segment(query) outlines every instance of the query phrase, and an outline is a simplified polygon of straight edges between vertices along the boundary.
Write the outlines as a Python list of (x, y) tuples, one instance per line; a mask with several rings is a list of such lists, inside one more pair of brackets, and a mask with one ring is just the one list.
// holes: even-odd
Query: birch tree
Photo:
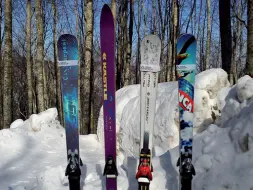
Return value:
[(210, 52), (211, 46), (211, 15), (210, 0), (206, 0), (207, 10), (207, 34), (206, 49), (206, 53), (205, 66), (204, 68), (206, 69), (204, 70), (209, 69)]
[(85, 42), (85, 55), (84, 72), (83, 85), (84, 94), (82, 94), (81, 104), (82, 110), (82, 121), (81, 134), (84, 134), (88, 132), (90, 128), (90, 124), (91, 106), (91, 88), (92, 74), (91, 76), (92, 70), (92, 64), (93, 44), (93, 1), (91, 0), (86, 0), (85, 9), (85, 15), (86, 23), (85, 27), (86, 31)]
[(3, 92), (3, 110), (4, 108), (3, 115), (3, 127), (8, 129), (12, 121), (12, 66), (12, 16), (12, 0), (5, 0), (5, 6), (4, 10), (5, 18), (4, 33), (5, 37), (4, 42), (5, 46), (4, 47), (4, 71)]
[(27, 53), (26, 51), (27, 55), (26, 53), (27, 68), (26, 72), (27, 76), (27, 80), (28, 102), (28, 115), (31, 115), (33, 112), (33, 95), (32, 78), (32, 66), (31, 49), (31, 17), (32, 19), (31, 10), (31, 0), (27, 0), (27, 8), (26, 6), (27, 11), (26, 28), (26, 41), (27, 47), (26, 45)]
[(36, 0), (35, 3), (36, 20), (37, 36), (37, 46), (36, 65), (36, 86), (37, 106), (38, 112), (41, 112), (45, 110), (44, 101), (44, 87), (43, 70), (44, 58), (43, 53), (44, 55), (43, 28), (42, 9), (41, 10), (42, 4), (42, 0)]

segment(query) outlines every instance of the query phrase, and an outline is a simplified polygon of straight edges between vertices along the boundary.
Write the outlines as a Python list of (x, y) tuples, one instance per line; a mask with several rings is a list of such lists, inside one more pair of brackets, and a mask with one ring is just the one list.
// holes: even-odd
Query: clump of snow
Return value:
[(194, 102), (194, 119), (195, 131), (199, 129), (202, 130), (203, 127), (208, 125), (208, 124), (212, 123), (211, 112), (211, 103), (208, 92), (205, 90), (199, 89), (195, 89)]
[(239, 102), (241, 103), (245, 100), (246, 100), (250, 99), (253, 95), (253, 79), (248, 75), (246, 75), (244, 76), (238, 80), (236, 87), (237, 95)]
[(24, 121), (22, 119), (19, 119), (15, 120), (15, 121), (11, 123), (10, 128), (15, 129), (13, 128), (17, 128), (23, 125)]
[(210, 97), (211, 98), (215, 98), (219, 90), (222, 88), (230, 85), (228, 80), (227, 78), (227, 74), (223, 69), (217, 68), (219, 69), (216, 68), (212, 69), (206, 70), (200, 73), (196, 76), (196, 82), (195, 87), (198, 89), (202, 89), (207, 91)]
[(30, 122), (30, 126), (33, 131), (39, 131), (41, 130), (41, 126), (45, 123), (50, 122), (48, 121), (55, 120), (57, 117), (58, 113), (56, 108), (51, 108), (47, 110), (38, 114), (34, 114), (30, 116), (29, 120)]

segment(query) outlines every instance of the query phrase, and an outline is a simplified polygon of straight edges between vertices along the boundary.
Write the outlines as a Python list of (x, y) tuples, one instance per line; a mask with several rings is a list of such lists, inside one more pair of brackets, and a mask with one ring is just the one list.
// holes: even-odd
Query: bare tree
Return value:
[(32, 79), (32, 67), (31, 50), (31, 17), (32, 19), (31, 10), (31, 0), (27, 0), (27, 17), (26, 30), (26, 34), (27, 52), (26, 57), (27, 65), (27, 69), (26, 74), (27, 72), (27, 78), (28, 102), (28, 115), (31, 115), (33, 112), (33, 96)]
[(123, 8), (123, 1), (121, 1), (120, 4), (119, 8), (118, 29), (117, 46), (117, 66), (116, 64), (117, 70), (116, 85), (117, 89), (121, 88), (122, 84), (122, 78), (123, 72), (122, 74), (123, 68), (122, 70), (123, 66), (123, 35), (124, 31), (123, 27), (124, 23)]
[(140, 35), (141, 19), (141, 1), (138, 1), (138, 17), (137, 32), (138, 39), (137, 46), (137, 52), (136, 67), (135, 72), (136, 82), (135, 80), (136, 84), (138, 84), (140, 83), (140, 70), (139, 72), (140, 68), (140, 44), (141, 40)]
[(128, 1), (124, 1), (123, 6), (124, 23), (123, 32), (124, 32), (123, 39), (123, 46), (125, 51), (123, 51), (124, 58), (123, 61), (124, 65), (123, 76), (124, 74), (123, 82), (124, 86), (130, 85), (129, 84), (130, 78), (130, 62), (131, 60), (129, 58), (129, 51), (128, 46), (129, 48), (129, 43), (128, 26), (127, 22), (128, 20)]
[(219, 3), (219, 7), (220, 23), (220, 27), (221, 45), (222, 65), (222, 69), (224, 69), (228, 74), (228, 79), (230, 79), (231, 71), (232, 52), (232, 45), (231, 26), (230, 7), (230, 0), (225, 0), (227, 1), (220, 0)]
[(206, 0), (207, 10), (207, 34), (206, 49), (206, 53), (205, 66), (204, 68), (206, 69), (204, 70), (209, 69), (210, 52), (211, 46), (211, 15), (210, 0)]
[(166, 0), (165, 3), (164, 7), (166, 7), (164, 11), (164, 16), (162, 10), (162, 5), (160, 0), (158, 0), (158, 11), (161, 29), (161, 49), (160, 62), (161, 68), (164, 68), (161, 70), (161, 74), (159, 76), (160, 80), (158, 81), (163, 82), (165, 82), (166, 69), (164, 59), (164, 54), (165, 44), (164, 40), (165, 40), (166, 27), (168, 26), (167, 23), (168, 11), (167, 7), (169, 2)]
[(116, 0), (111, 0), (111, 8), (114, 19), (114, 25), (116, 29), (117, 20), (116, 17), (117, 17), (116, 4)]
[(37, 47), (36, 66), (36, 78), (37, 78), (36, 82), (37, 104), (38, 112), (41, 112), (45, 110), (44, 101), (44, 80), (43, 76), (44, 60), (44, 44), (43, 40), (44, 30), (43, 32), (44, 27), (43, 26), (42, 11), (41, 6), (42, 8), (42, 0), (36, 0), (35, 3), (36, 20), (37, 34)]
[(92, 65), (93, 59), (92, 61), (93, 49), (93, 1), (91, 0), (86, 0), (85, 11), (85, 16), (86, 22), (85, 29), (86, 27), (85, 46), (85, 65), (83, 82), (84, 95), (83, 93), (81, 101), (82, 115), (82, 124), (81, 131), (80, 129), (81, 134), (89, 133), (90, 129), (90, 125), (91, 105), (91, 85), (92, 78), (91, 80), (92, 74), (91, 76), (92, 70)]
[(248, 12), (247, 25), (247, 56), (246, 69), (246, 73), (252, 77), (253, 77), (253, 56), (252, 58), (253, 52), (253, 0), (248, 0), (248, 7), (247, 14)]
[(130, 81), (131, 71), (131, 59), (132, 45), (133, 29), (134, 6), (134, 1), (132, 0), (130, 0), (130, 9), (129, 26), (127, 36), (127, 47), (126, 64), (127, 65), (126, 68), (127, 68), (125, 72), (125, 79), (127, 80), (124, 80), (124, 86), (129, 85), (131, 80)]
[[(3, 68), (4, 68), (2, 60), (2, 11), (3, 9), (2, 4), (2, 0), (0, 0), (0, 24), (1, 22), (0, 27), (0, 76), (4, 76), (3, 75)], [(3, 82), (2, 77), (0, 77), (0, 118), (3, 118)], [(4, 128), (3, 127), (3, 120), (0, 120), (0, 129)]]
[(3, 105), (4, 109), (3, 114), (3, 127), (8, 129), (12, 121), (12, 0), (5, 0), (5, 7), (4, 11), (5, 17), (5, 28), (4, 30), (5, 34), (5, 38), (4, 45), (5, 43), (4, 50), (4, 74), (3, 93)]
[(58, 55), (56, 54), (58, 53), (57, 46), (57, 11), (56, 4), (55, 0), (52, 0), (52, 4), (53, 20), (53, 40), (54, 58), (55, 75), (56, 87), (55, 91), (56, 97), (55, 95), (56, 100), (56, 104), (58, 112), (59, 119), (62, 124), (63, 122), (63, 115), (62, 104), (61, 95), (60, 78), (60, 71), (58, 67), (57, 60)]
[[(176, 44), (178, 33), (179, 14), (179, 9), (178, 0), (172, 0), (172, 24), (170, 37), (171, 49), (171, 60), (170, 58), (171, 63), (170, 72), (167, 72), (167, 76), (169, 76), (171, 77), (170, 80), (174, 81), (176, 80), (175, 69), (175, 65), (176, 65), (175, 61), (176, 51)], [(169, 82), (169, 79), (167, 79), (168, 80)]]

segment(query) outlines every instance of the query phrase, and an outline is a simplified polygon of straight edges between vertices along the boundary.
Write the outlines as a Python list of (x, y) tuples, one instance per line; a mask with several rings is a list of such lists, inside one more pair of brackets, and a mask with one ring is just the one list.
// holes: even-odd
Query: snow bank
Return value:
[[(198, 75), (196, 82), (195, 99), (195, 135), (193, 141), (193, 163), (197, 174), (193, 179), (193, 190), (220, 190), (227, 189), (236, 190), (253, 189), (253, 129), (252, 125), (253, 121), (252, 80), (249, 76), (245, 76), (238, 80), (238, 84), (230, 88), (224, 77), (226, 74), (220, 69), (214, 69)], [(68, 190), (68, 181), (64, 173), (66, 165), (66, 155), (65, 132), (57, 120), (57, 109), (53, 108), (41, 113), (33, 115), (26, 121), (19, 120), (13, 121), (11, 129), (4, 129), (0, 131), (0, 167), (1, 171), (0, 180), (1, 188), (13, 190)], [(178, 169), (176, 165), (179, 154), (178, 145), (178, 127), (177, 82), (159, 83), (157, 94), (154, 136), (154, 149), (152, 161), (154, 170), (153, 175), (153, 180), (150, 185), (150, 189), (173, 190), (178, 190)], [(135, 176), (138, 164), (137, 153), (139, 149), (139, 85), (132, 85), (121, 89), (117, 93), (117, 129), (118, 143), (117, 162), (119, 175), (117, 180), (119, 190), (132, 189), (138, 188)], [(80, 151), (83, 162), (81, 181), (83, 190), (96, 190), (105, 188), (105, 179), (103, 175), (104, 162), (103, 135), (103, 118), (101, 109), (97, 135), (80, 135)], [(184, 119), (188, 119), (193, 116), (188, 114)]]
[[(195, 107), (194, 120), (195, 126), (194, 131), (197, 132), (203, 131), (209, 124), (215, 123), (215, 120), (220, 117), (221, 110), (224, 106), (224, 99), (229, 89), (229, 83), (227, 79), (227, 73), (221, 69), (211, 69), (201, 73), (196, 76), (195, 95)], [(126, 156), (132, 156), (137, 157), (139, 152), (140, 122), (140, 101), (139, 97), (140, 89), (140, 85), (132, 85), (119, 89), (116, 93), (116, 108), (117, 142), (117, 146), (118, 150), (122, 150)], [(178, 119), (178, 99), (177, 82), (158, 83), (154, 127), (154, 135), (153, 142), (154, 146), (162, 147), (164, 152), (178, 145), (179, 139), (178, 130), (179, 126)], [(97, 129), (98, 138), (102, 145), (104, 144), (103, 111), (102, 107), (101, 109)]]

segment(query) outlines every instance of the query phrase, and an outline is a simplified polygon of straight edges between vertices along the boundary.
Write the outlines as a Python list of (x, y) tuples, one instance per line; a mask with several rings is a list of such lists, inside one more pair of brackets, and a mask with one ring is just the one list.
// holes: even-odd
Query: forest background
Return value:
[(102, 69), (100, 61), (100, 31), (99, 27), (101, 10), (104, 3), (110, 5), (115, 19), (116, 45), (115, 55), (116, 65), (116, 83), (117, 89), (133, 84), (140, 84), (140, 44), (143, 37), (149, 34), (155, 34), (159, 36), (162, 42), (161, 49), (159, 83), (172, 81), (176, 81), (175, 60), (175, 50), (177, 37), (183, 33), (190, 33), (196, 36), (197, 42), (197, 68), (198, 72), (213, 68), (223, 68), (228, 74), (228, 79), (232, 86), (241, 77), (247, 74), (253, 77), (253, 0), (138, 0), (104, 0), (76, 0), (72, 1), (62, 0), (0, 0), (0, 119), (0, 129), (9, 128), (11, 123), (17, 119), (26, 119), (32, 114), (41, 112), (54, 106), (58, 109), (59, 121), (63, 124), (59, 69), (57, 65), (57, 38), (64, 33), (74, 34), (78, 40), (80, 71), (79, 77), (80, 101), (79, 117), (80, 121), (80, 134), (96, 133), (96, 127), (100, 109), (102, 105)]

